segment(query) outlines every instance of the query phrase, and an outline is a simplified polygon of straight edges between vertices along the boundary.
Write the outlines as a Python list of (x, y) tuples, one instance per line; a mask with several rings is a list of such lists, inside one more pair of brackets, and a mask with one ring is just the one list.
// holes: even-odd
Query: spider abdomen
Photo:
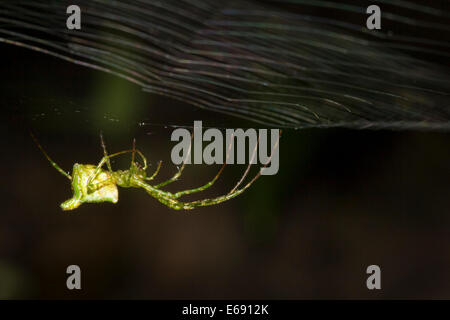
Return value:
[(117, 203), (118, 199), (118, 190), (113, 176), (107, 170), (100, 169), (96, 175), (97, 166), (91, 165), (75, 164), (73, 168), (72, 181), (73, 197), (60, 205), (63, 210), (72, 210), (77, 208), (83, 203), (93, 203), (106, 202)]

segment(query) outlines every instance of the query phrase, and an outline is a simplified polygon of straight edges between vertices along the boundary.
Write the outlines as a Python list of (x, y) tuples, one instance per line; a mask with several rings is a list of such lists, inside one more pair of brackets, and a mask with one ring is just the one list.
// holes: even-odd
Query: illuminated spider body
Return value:
[[(243, 192), (260, 176), (260, 172), (246, 185), (239, 189), (237, 189), (249, 171), (250, 164), (246, 171), (238, 183), (228, 194), (210, 199), (206, 199), (189, 202), (183, 202), (178, 200), (181, 196), (199, 192), (208, 188), (213, 185), (220, 175), (224, 168), (225, 163), (214, 178), (203, 186), (193, 189), (185, 190), (174, 193), (161, 190), (160, 188), (177, 180), (181, 174), (184, 168), (184, 163), (173, 177), (168, 180), (156, 185), (151, 185), (146, 182), (154, 179), (160, 170), (161, 162), (152, 176), (148, 177), (146, 173), (147, 165), (146, 159), (140, 151), (135, 149), (135, 144), (133, 141), (133, 149), (122, 151), (108, 156), (102, 136), (101, 140), (104, 156), (97, 166), (88, 164), (75, 164), (72, 172), (72, 176), (68, 174), (57, 165), (46, 153), (32, 134), (32, 137), (40, 149), (55, 169), (72, 181), (73, 197), (60, 205), (63, 210), (72, 210), (77, 208), (84, 203), (99, 203), (103, 202), (118, 203), (118, 187), (131, 188), (142, 188), (150, 195), (165, 205), (173, 209), (180, 210), (188, 210), (196, 207), (213, 205), (226, 201), (235, 197)], [(110, 158), (118, 156), (127, 153), (132, 153), (131, 167), (127, 170), (120, 170), (114, 171), (111, 169)], [(142, 167), (134, 160), (136, 152), (141, 158), (143, 163)], [(107, 170), (102, 167), (107, 164)]]
[(98, 187), (93, 189), (88, 188), (88, 182), (91, 176), (93, 176), (96, 170), (96, 165), (89, 165), (75, 164), (73, 168), (72, 177), (72, 183), (73, 197), (60, 205), (63, 210), (72, 210), (78, 208), (83, 203), (94, 203), (105, 202), (118, 203), (118, 189), (111, 175), (108, 171), (102, 170), (97, 174), (95, 179), (91, 182)]

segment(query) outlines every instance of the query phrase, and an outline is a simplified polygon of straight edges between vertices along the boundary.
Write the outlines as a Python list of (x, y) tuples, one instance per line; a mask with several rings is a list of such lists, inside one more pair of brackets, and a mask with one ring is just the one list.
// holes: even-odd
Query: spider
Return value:
[[(108, 155), (102, 134), (100, 134), (101, 145), (103, 150), (104, 156), (97, 165), (75, 163), (73, 167), (72, 175), (70, 175), (58, 166), (47, 154), (33, 134), (30, 132), (31, 136), (43, 154), (55, 169), (71, 181), (73, 193), (73, 197), (60, 205), (64, 211), (77, 209), (82, 203), (99, 203), (103, 202), (118, 203), (118, 187), (129, 188), (142, 188), (150, 195), (168, 207), (177, 210), (189, 210), (198, 207), (214, 205), (231, 199), (239, 195), (249, 188), (260, 175), (261, 171), (249, 182), (243, 188), (239, 188), (249, 171), (252, 162), (251, 160), (246, 170), (240, 180), (230, 192), (225, 195), (214, 198), (187, 202), (179, 201), (180, 197), (202, 191), (212, 186), (219, 177), (226, 165), (226, 161), (213, 179), (204, 185), (197, 188), (185, 190), (174, 193), (161, 190), (161, 188), (177, 180), (181, 175), (185, 166), (185, 161), (176, 173), (169, 179), (153, 186), (146, 181), (152, 181), (157, 175), (161, 167), (162, 162), (160, 161), (154, 173), (148, 177), (146, 172), (147, 166), (147, 161), (142, 152), (135, 148), (135, 139), (133, 139), (133, 144), (132, 149), (122, 151)], [(129, 169), (113, 171), (111, 166), (110, 159), (127, 153), (131, 153), (131, 164)], [(142, 161), (142, 165), (135, 161), (135, 154), (138, 154)], [(186, 157), (189, 157), (190, 148)], [(103, 168), (106, 163), (107, 170)], [(256, 147), (253, 154), (255, 155)]]

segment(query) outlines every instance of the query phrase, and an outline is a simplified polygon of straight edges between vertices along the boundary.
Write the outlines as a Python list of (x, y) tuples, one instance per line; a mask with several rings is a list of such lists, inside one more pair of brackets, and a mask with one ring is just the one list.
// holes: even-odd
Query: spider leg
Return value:
[[(178, 201), (170, 207), (174, 209), (178, 210), (182, 209), (187, 210), (193, 209), (197, 207), (208, 206), (218, 204), (229, 200), (241, 194), (253, 184), (261, 175), (261, 171), (258, 171), (254, 178), (243, 187), (240, 189), (235, 188), (231, 191), (225, 195), (214, 198), (199, 200), (194, 201), (190, 202), (182, 202)], [(243, 176), (246, 175), (252, 163), (249, 164), (246, 171)]]
[[(228, 194), (214, 198), (208, 199), (199, 200), (190, 202), (182, 202), (175, 199), (179, 196), (203, 190), (212, 185), (218, 177), (225, 166), (226, 162), (219, 172), (213, 180), (207, 184), (199, 188), (190, 190), (182, 191), (175, 194), (165, 193), (160, 194), (155, 196), (155, 194), (149, 193), (159, 200), (162, 203), (174, 209), (179, 210), (188, 210), (193, 209), (197, 207), (214, 205), (223, 202), (227, 201), (241, 194), (253, 184), (261, 175), (261, 170), (254, 176), (252, 180), (247, 183), (243, 188), (237, 189), (249, 172), (252, 161), (250, 161), (249, 165), (241, 178), (238, 183)], [(272, 153), (268, 160), (264, 166), (264, 169), (269, 164), (272, 157), (273, 152), (278, 146), (280, 135), (272, 149)]]
[(133, 138), (132, 147), (132, 155), (131, 164), (132, 166), (135, 161), (135, 153), (138, 153), (142, 160), (144, 165), (142, 169), (145, 170), (147, 169), (147, 161), (144, 155), (135, 147), (136, 145), (136, 140), (137, 139)]
[(151, 177), (146, 177), (145, 180), (153, 180), (157, 175), (158, 174), (162, 164), (162, 161), (159, 161), (158, 165), (156, 170)]
[(30, 134), (32, 138), (40, 150), (47, 159), (55, 169), (66, 177), (70, 180), (72, 180), (72, 177), (55, 163), (48, 155), (44, 150), (36, 138), (30, 130)]
[(133, 152), (133, 150), (126, 150), (119, 152), (109, 155), (103, 157), (97, 166), (95, 171), (94, 172), (89, 178), (87, 182), (87, 186), (90, 186), (92, 182), (98, 175), (99, 174), (102, 167), (109, 159), (117, 156), (120, 155)]
[(109, 184), (114, 183), (113, 179), (111, 176), (110, 178), (101, 182), (95, 183), (97, 184), (90, 184), (91, 190), (98, 190)]
[[(227, 149), (226, 160), (217, 174), (211, 181), (201, 187), (183, 191), (174, 194), (174, 198), (178, 198), (184, 195), (190, 194), (202, 191), (212, 186), (219, 177), (222, 172), (224, 169), (227, 163), (233, 142), (234, 132), (231, 137), (231, 140), (229, 144)], [(250, 168), (250, 165), (248, 167), (245, 175), (247, 174)], [(254, 157), (255, 156), (255, 152), (254, 150), (253, 157)], [(251, 162), (250, 160), (250, 164), (253, 162), (253, 158)], [(243, 180), (245, 176), (241, 179), (241, 181)]]
[(181, 176), (182, 172), (183, 171), (185, 167), (185, 163), (183, 163), (183, 164), (179, 169), (176, 174), (169, 179), (153, 187), (160, 189), (159, 188), (167, 185), (175, 181)]
[(143, 160), (145, 169), (147, 166), (146, 159), (142, 153), (138, 150), (128, 149), (130, 150), (126, 150), (109, 155), (103, 157), (97, 166), (95, 171), (94, 172), (89, 178), (86, 185), (91, 186), (92, 181), (97, 177), (100, 172), (101, 169), (105, 163), (109, 161), (109, 159), (123, 154), (136, 152), (137, 153), (138, 153)]
[[(165, 205), (173, 209), (178, 210), (188, 210), (193, 209), (196, 207), (204, 206), (208, 206), (220, 203), (228, 200), (233, 198), (237, 196), (243, 192), (252, 185), (261, 174), (260, 170), (258, 173), (249, 183), (242, 188), (229, 193), (225, 195), (210, 199), (206, 199), (189, 202), (183, 202), (176, 199), (184, 195), (190, 194), (204, 190), (211, 186), (218, 178), (225, 167), (226, 162), (221, 168), (215, 177), (211, 181), (204, 185), (198, 188), (182, 191), (174, 194), (160, 190), (157, 186), (151, 186), (140, 180), (135, 181), (135, 184), (143, 188), (152, 196)], [(248, 165), (251, 166), (251, 163)]]
[(133, 164), (135, 160), (135, 154), (136, 150), (135, 146), (136, 144), (136, 140), (137, 139), (133, 138), (132, 147), (132, 154), (131, 163)]
[[(144, 164), (144, 171), (147, 167), (147, 164), (146, 159), (143, 154), (139, 150), (135, 149), (135, 139), (133, 139), (133, 148), (129, 151), (132, 152), (132, 162), (134, 162), (134, 154), (137, 152), (142, 159)], [(100, 132), (100, 136), (102, 148), (104, 153), (104, 157), (108, 157), (108, 155), (102, 132)], [(111, 164), (109, 158), (107, 158), (106, 163), (109, 171), (112, 172)]]
[(173, 208), (176, 209), (183, 209), (187, 210), (197, 208), (195, 207), (208, 206), (218, 204), (229, 200), (241, 194), (242, 193), (251, 186), (256, 179), (260, 176), (259, 172), (249, 183), (242, 188), (234, 191), (225, 195), (214, 198), (181, 203), (183, 207)]
[(210, 199), (206, 199), (189, 202), (183, 202), (176, 199), (174, 194), (160, 190), (156, 188), (151, 186), (140, 180), (135, 182), (138, 186), (143, 188), (152, 196), (163, 204), (173, 209), (178, 210), (188, 210), (193, 209), (197, 207), (214, 205), (231, 199), (237, 196), (242, 193), (253, 184), (260, 175), (260, 171), (258, 174), (246, 185), (242, 188), (229, 193), (225, 195)]
[[(103, 149), (104, 157), (107, 157), (108, 155), (106, 147), (103, 136), (102, 132), (100, 132), (100, 137), (102, 149)], [(112, 172), (112, 169), (111, 164), (109, 158), (108, 158), (106, 162), (107, 166), (109, 171)]]
[(254, 161), (258, 147), (259, 143), (259, 135), (258, 137), (257, 144), (256, 144), (250, 161), (245, 172), (244, 173), (241, 178), (235, 186), (229, 193), (232, 193), (237, 190), (237, 189), (242, 183), (248, 174), (250, 170), (251, 165)]
[(143, 162), (144, 165), (142, 169), (145, 170), (147, 169), (147, 161), (145, 157), (142, 153), (142, 152), (137, 149), (135, 149), (134, 152), (138, 154), (141, 158)]
[(195, 134), (192, 134), (191, 141), (189, 148), (182, 165), (179, 169), (175, 174), (174, 176), (167, 180), (154, 186), (155, 188), (159, 189), (159, 188), (167, 185), (177, 180), (181, 175), (185, 167), (186, 161), (190, 156), (192, 146), (192, 142), (194, 135)]
[(210, 181), (204, 185), (200, 187), (192, 189), (181, 191), (174, 194), (174, 198), (178, 198), (184, 195), (186, 195), (202, 191), (212, 186), (219, 177), (224, 169), (226, 165), (226, 164), (227, 163), (223, 164), (221, 168), (214, 178)]

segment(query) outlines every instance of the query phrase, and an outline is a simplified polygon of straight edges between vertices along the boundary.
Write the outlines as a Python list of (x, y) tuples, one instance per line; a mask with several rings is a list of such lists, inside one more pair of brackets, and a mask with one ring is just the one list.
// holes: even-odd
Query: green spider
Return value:
[[(101, 145), (105, 154), (97, 166), (88, 164), (81, 164), (75, 163), (73, 167), (72, 175), (70, 175), (58, 166), (47, 154), (32, 133), (30, 134), (41, 151), (54, 168), (66, 177), (72, 182), (73, 197), (60, 205), (63, 210), (74, 210), (84, 203), (99, 203), (103, 202), (118, 203), (118, 187), (131, 188), (142, 188), (150, 195), (155, 198), (163, 204), (175, 210), (189, 210), (197, 207), (214, 205), (231, 199), (244, 192), (260, 176), (260, 172), (248, 183), (243, 187), (238, 189), (250, 169), (251, 162), (242, 177), (237, 184), (228, 194), (210, 199), (206, 199), (189, 202), (183, 202), (178, 199), (182, 196), (202, 191), (212, 186), (218, 178), (225, 167), (225, 163), (214, 178), (203, 186), (196, 188), (172, 193), (159, 189), (175, 181), (180, 177), (185, 165), (184, 163), (171, 179), (155, 185), (151, 185), (146, 182), (154, 179), (160, 170), (162, 162), (160, 161), (154, 173), (148, 178), (146, 173), (147, 161), (143, 154), (135, 148), (135, 140), (133, 140), (133, 148), (112, 154), (108, 155), (102, 135), (100, 133)], [(110, 159), (128, 153), (132, 153), (131, 167), (127, 170), (121, 170), (113, 171), (111, 167)], [(136, 152), (142, 158), (143, 166), (134, 161)], [(102, 168), (106, 164), (107, 170)], [(190, 148), (188, 154), (189, 157)]]

